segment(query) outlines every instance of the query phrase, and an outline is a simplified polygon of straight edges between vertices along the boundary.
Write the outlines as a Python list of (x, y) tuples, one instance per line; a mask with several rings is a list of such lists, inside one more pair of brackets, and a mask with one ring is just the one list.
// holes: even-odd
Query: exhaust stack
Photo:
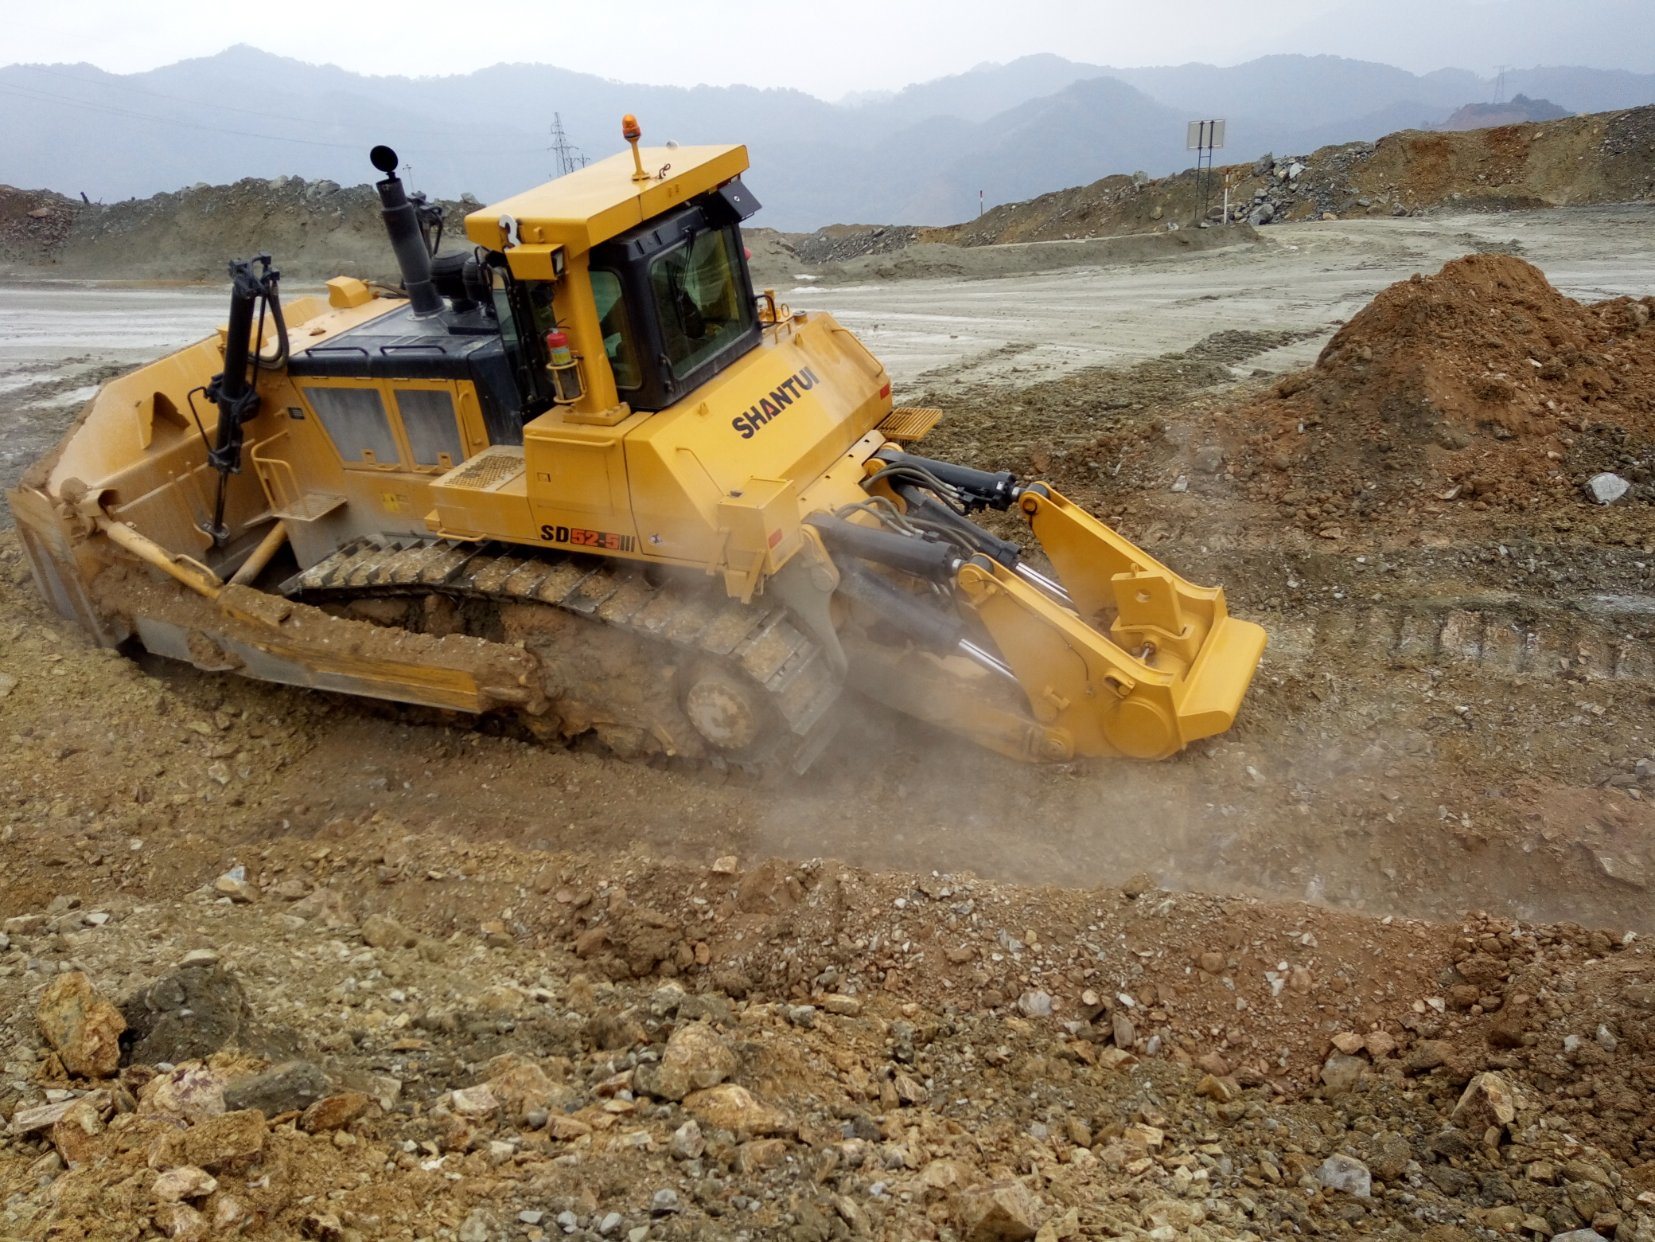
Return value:
[(425, 317), (439, 313), (443, 308), (443, 302), (432, 281), (431, 257), (421, 230), (417, 211), (395, 173), (398, 161), (395, 151), (387, 146), (377, 145), (370, 152), (371, 163), (386, 177), (375, 184), (382, 203), (382, 215), (415, 317)]

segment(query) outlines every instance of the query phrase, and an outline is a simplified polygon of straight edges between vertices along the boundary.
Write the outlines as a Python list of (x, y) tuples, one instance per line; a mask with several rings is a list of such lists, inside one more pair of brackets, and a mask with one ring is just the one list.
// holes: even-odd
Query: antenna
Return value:
[(1514, 67), (1509, 65), (1496, 65), (1497, 74), (1494, 103), (1504, 102), (1505, 81), (1507, 72)]
[(580, 149), (570, 143), (562, 122), (560, 113), (554, 112), (554, 117), (551, 127), (552, 149), (558, 162), (555, 175), (565, 175), (587, 165), (588, 159)]

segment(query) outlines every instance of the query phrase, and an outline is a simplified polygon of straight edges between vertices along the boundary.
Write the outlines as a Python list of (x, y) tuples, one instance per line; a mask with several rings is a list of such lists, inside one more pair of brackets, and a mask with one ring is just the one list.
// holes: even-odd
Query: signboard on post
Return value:
[[(1207, 205), (1210, 195), (1210, 183), (1215, 150), (1224, 148), (1226, 123), (1224, 118), (1189, 121), (1186, 141), (1187, 149), (1197, 153), (1197, 172), (1201, 195), (1201, 209), (1196, 222), (1198, 227), (1207, 228)], [(1228, 209), (1226, 208), (1224, 223), (1228, 223)]]
[(1221, 118), (1189, 122), (1187, 137), (1187, 149), (1196, 151), (1222, 149), (1225, 145), (1226, 120)]

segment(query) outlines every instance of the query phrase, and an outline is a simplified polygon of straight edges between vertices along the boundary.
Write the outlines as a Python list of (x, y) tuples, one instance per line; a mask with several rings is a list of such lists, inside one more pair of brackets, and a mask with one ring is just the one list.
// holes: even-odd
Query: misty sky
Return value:
[[(1106, 0), (837, 0), (830, 4), (779, 4), (772, 0), (621, 0), (608, 3), (502, 0), (471, 6), (292, 0), (278, 6), (201, 0), (71, 0), (16, 6), (0, 40), (0, 62), (88, 62), (113, 72), (141, 71), (245, 42), (311, 63), (330, 62), (361, 73), (428, 75), (462, 73), (503, 61), (546, 63), (614, 79), (676, 85), (747, 83), (759, 86), (792, 86), (831, 100), (853, 91), (888, 89), (1035, 52), (1055, 52), (1074, 60), (1123, 66), (1201, 61), (1229, 65), (1271, 52), (1340, 50), (1310, 45), (1300, 29), (1340, 8), (1348, 0), (1180, 0), (1176, 3)], [(1477, 48), (1442, 47), (1422, 38), (1409, 68), (1419, 72), (1450, 64), (1483, 71), (1493, 65)]]

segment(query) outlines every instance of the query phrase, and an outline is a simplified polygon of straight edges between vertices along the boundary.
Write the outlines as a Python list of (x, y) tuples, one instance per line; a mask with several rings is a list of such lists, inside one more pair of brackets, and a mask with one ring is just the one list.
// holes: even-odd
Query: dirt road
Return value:
[[(1260, 243), (1111, 267), (1076, 267), (1058, 259), (1065, 242), (962, 251), (954, 262), (977, 279), (923, 279), (795, 289), (787, 295), (795, 304), (828, 309), (865, 339), (899, 382), (944, 389), (997, 380), (1022, 384), (1101, 364), (1120, 365), (1186, 348), (1212, 333), (1229, 330), (1293, 330), (1309, 334), (1295, 346), (1248, 360), (1238, 372), (1290, 370), (1311, 362), (1334, 329), (1383, 288), (1414, 273), (1434, 271), (1450, 258), (1479, 249), (1516, 253), (1541, 267), (1561, 292), (1592, 300), (1650, 289), (1655, 283), (1655, 207), (1625, 207), (1295, 224), (1264, 229)], [(1037, 271), (1049, 250), (1056, 270)], [(1036, 272), (997, 275), (1021, 266)]]

